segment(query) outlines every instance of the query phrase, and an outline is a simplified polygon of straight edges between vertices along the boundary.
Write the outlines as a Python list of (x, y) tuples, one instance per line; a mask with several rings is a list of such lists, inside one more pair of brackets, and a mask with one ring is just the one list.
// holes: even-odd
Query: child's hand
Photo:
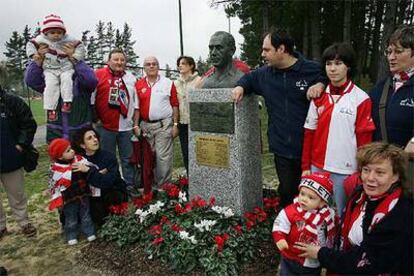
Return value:
[(276, 244), (276, 245), (280, 251), (281, 251), (285, 250), (289, 248), (288, 244), (286, 240), (283, 239), (279, 241)]
[(90, 167), (85, 164), (78, 162), (77, 163), (73, 163), (72, 166), (72, 170), (75, 172), (81, 172), (85, 173), (89, 171)]

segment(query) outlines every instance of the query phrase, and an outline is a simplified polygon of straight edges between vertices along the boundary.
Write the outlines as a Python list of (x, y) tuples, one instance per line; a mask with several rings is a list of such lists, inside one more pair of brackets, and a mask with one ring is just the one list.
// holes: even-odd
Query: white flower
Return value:
[(184, 192), (180, 191), (179, 194), (179, 201), (180, 203), (188, 201), (187, 200), (187, 196), (186, 192)]
[(160, 201), (157, 201), (156, 203), (149, 206), (148, 212), (152, 214), (156, 214), (160, 209), (161, 211), (161, 207), (162, 207), (166, 204)]
[(197, 244), (198, 243), (196, 239), (195, 240), (195, 236), (193, 236), (189, 237), (189, 238), (192, 244)]
[(185, 240), (186, 239), (190, 238), (189, 237), (189, 233), (185, 231), (180, 231), (179, 234), (180, 238)]
[(198, 243), (197, 240), (196, 240), (194, 235), (192, 236), (191, 237), (187, 231), (181, 231), (180, 230), (179, 235), (182, 240), (189, 240), (192, 244), (196, 244)]
[(221, 217), (229, 218), (230, 217), (234, 216), (234, 213), (232, 209), (228, 207), (213, 206), (212, 209), (215, 212), (221, 215)]
[(146, 218), (147, 215), (148, 217), (149, 213), (148, 211), (144, 211), (142, 212), (141, 212), (140, 216), (139, 214), (140, 223), (143, 223)]
[(143, 211), (142, 209), (137, 209), (135, 213), (137, 215), (141, 215)]
[(194, 223), (194, 225), (200, 232), (209, 231), (211, 230), (212, 226), (213, 226), (218, 222), (214, 220), (201, 220), (201, 222), (197, 224), (198, 223)]
[(232, 209), (228, 208), (224, 213), (224, 217), (227, 218), (234, 216), (234, 211), (233, 213)]

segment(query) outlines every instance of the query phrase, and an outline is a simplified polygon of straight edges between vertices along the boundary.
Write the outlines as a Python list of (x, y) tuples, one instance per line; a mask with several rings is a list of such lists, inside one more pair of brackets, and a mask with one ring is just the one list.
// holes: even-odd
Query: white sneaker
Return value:
[(76, 245), (78, 243), (77, 239), (73, 239), (68, 241), (68, 245)]
[(90, 242), (94, 241), (95, 239), (96, 241), (96, 236), (94, 235), (90, 235), (92, 236), (87, 237), (87, 240)]

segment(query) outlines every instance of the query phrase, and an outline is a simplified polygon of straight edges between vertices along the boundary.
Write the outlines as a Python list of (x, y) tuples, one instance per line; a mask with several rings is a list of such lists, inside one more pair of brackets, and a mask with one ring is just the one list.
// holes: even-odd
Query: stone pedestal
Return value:
[(234, 104), (231, 98), (231, 89), (201, 89), (189, 93), (190, 111), (189, 142), (189, 189), (190, 199), (198, 195), (205, 199), (215, 196), (217, 205), (231, 207), (235, 213), (240, 215), (262, 204), (262, 188), (261, 153), (259, 115), (257, 96), (253, 95), (245, 96), (239, 105)]

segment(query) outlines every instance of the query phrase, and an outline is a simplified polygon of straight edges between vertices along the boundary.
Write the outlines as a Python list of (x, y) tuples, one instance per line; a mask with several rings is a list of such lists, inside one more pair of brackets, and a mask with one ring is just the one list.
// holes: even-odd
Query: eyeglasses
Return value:
[(399, 48), (393, 49), (389, 48), (384, 51), (384, 55), (387, 56), (391, 55), (393, 53), (397, 56), (398, 56), (405, 52), (406, 48)]
[(158, 64), (157, 62), (147, 62), (149, 63), (144, 63), (144, 66), (148, 67), (153, 66), (155, 67), (159, 65)]

